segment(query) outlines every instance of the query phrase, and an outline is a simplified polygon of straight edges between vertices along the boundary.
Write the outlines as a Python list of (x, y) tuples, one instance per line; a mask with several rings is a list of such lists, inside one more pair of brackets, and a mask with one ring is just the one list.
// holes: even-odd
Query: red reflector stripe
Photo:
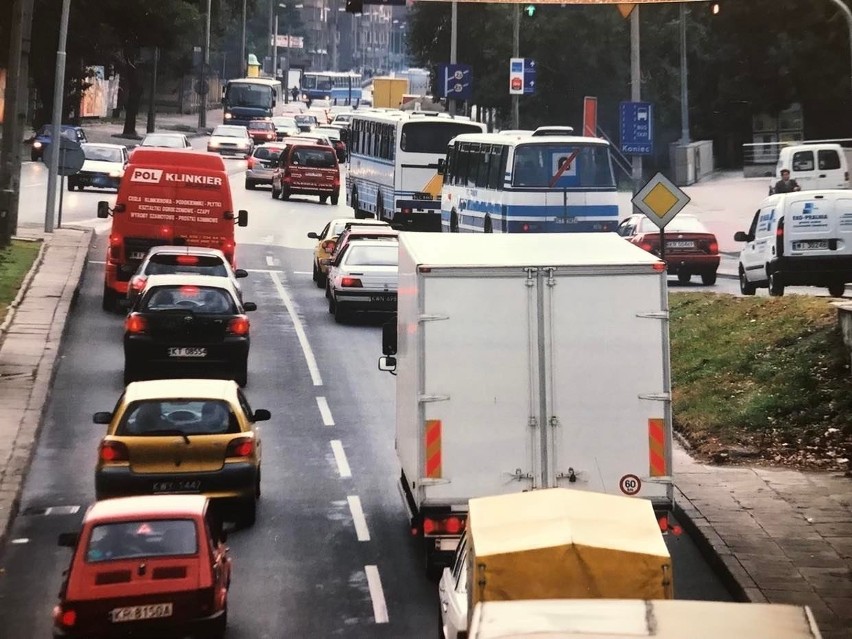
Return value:
[(426, 420), (425, 431), (426, 457), (425, 468), (425, 475), (429, 478), (440, 478), (442, 475), (441, 434), (442, 424), (441, 420)]
[(664, 420), (660, 418), (652, 418), (648, 420), (649, 436), (649, 468), (651, 477), (667, 476), (667, 469), (665, 445), (665, 435)]

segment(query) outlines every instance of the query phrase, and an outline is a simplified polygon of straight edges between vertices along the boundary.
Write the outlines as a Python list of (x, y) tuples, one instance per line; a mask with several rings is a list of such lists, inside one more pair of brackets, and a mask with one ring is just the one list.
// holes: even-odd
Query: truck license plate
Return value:
[(207, 349), (199, 347), (169, 347), (168, 352), (169, 357), (178, 358), (203, 358), (207, 356)]
[(145, 255), (145, 251), (132, 251), (131, 253), (130, 251), (129, 259), (134, 260), (140, 260), (144, 259)]
[(173, 603), (160, 603), (156, 604), (124, 607), (113, 609), (110, 613), (111, 621), (115, 623), (128, 622), (151, 619), (169, 617), (173, 614)]
[(828, 240), (801, 240), (799, 241), (793, 241), (792, 246), (793, 250), (824, 250), (828, 249)]

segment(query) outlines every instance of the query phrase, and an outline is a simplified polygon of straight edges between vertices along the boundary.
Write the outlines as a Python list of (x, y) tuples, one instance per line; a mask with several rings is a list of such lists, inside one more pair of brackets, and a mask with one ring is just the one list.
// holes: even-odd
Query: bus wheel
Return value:
[(451, 212), (450, 221), (450, 233), (459, 233), (459, 223), (457, 211), (454, 208)]
[(486, 215), (484, 222), (484, 232), (487, 233), (493, 233), (492, 221), (490, 217), (490, 215)]
[(384, 220), (385, 214), (383, 200), (380, 189), (377, 194), (376, 209), (375, 219), (379, 220)]
[(359, 207), (358, 193), (357, 189), (353, 188), (351, 192), (350, 200), (350, 204), (354, 211), (354, 217), (357, 219), (362, 219), (365, 217)]

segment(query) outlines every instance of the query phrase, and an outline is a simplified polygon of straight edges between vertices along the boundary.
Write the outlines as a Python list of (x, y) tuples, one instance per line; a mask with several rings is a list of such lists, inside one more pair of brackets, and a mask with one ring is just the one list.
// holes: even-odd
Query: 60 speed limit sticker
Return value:
[(641, 489), (641, 481), (639, 477), (633, 474), (627, 474), (620, 479), (619, 484), (619, 489), (625, 494), (629, 496), (637, 495)]

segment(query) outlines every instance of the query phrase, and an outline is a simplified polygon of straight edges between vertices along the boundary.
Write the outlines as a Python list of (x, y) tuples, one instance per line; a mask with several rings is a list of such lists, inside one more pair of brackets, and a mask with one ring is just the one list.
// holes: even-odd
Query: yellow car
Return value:
[(306, 237), (319, 240), (314, 250), (313, 267), (313, 280), (319, 288), (325, 288), (329, 266), (327, 262), (334, 250), (337, 239), (342, 232), (347, 228), (354, 225), (372, 225), (389, 226), (387, 222), (374, 219), (339, 218), (329, 221), (318, 235), (316, 232), (309, 232)]
[(200, 494), (234, 503), (238, 522), (249, 526), (254, 523), (261, 476), (261, 442), (256, 422), (270, 420), (270, 412), (264, 409), (252, 410), (244, 394), (233, 380), (170, 379), (129, 383), (113, 412), (94, 413), (93, 422), (108, 425), (107, 432), (100, 443), (95, 475), (96, 499), (149, 494)]

